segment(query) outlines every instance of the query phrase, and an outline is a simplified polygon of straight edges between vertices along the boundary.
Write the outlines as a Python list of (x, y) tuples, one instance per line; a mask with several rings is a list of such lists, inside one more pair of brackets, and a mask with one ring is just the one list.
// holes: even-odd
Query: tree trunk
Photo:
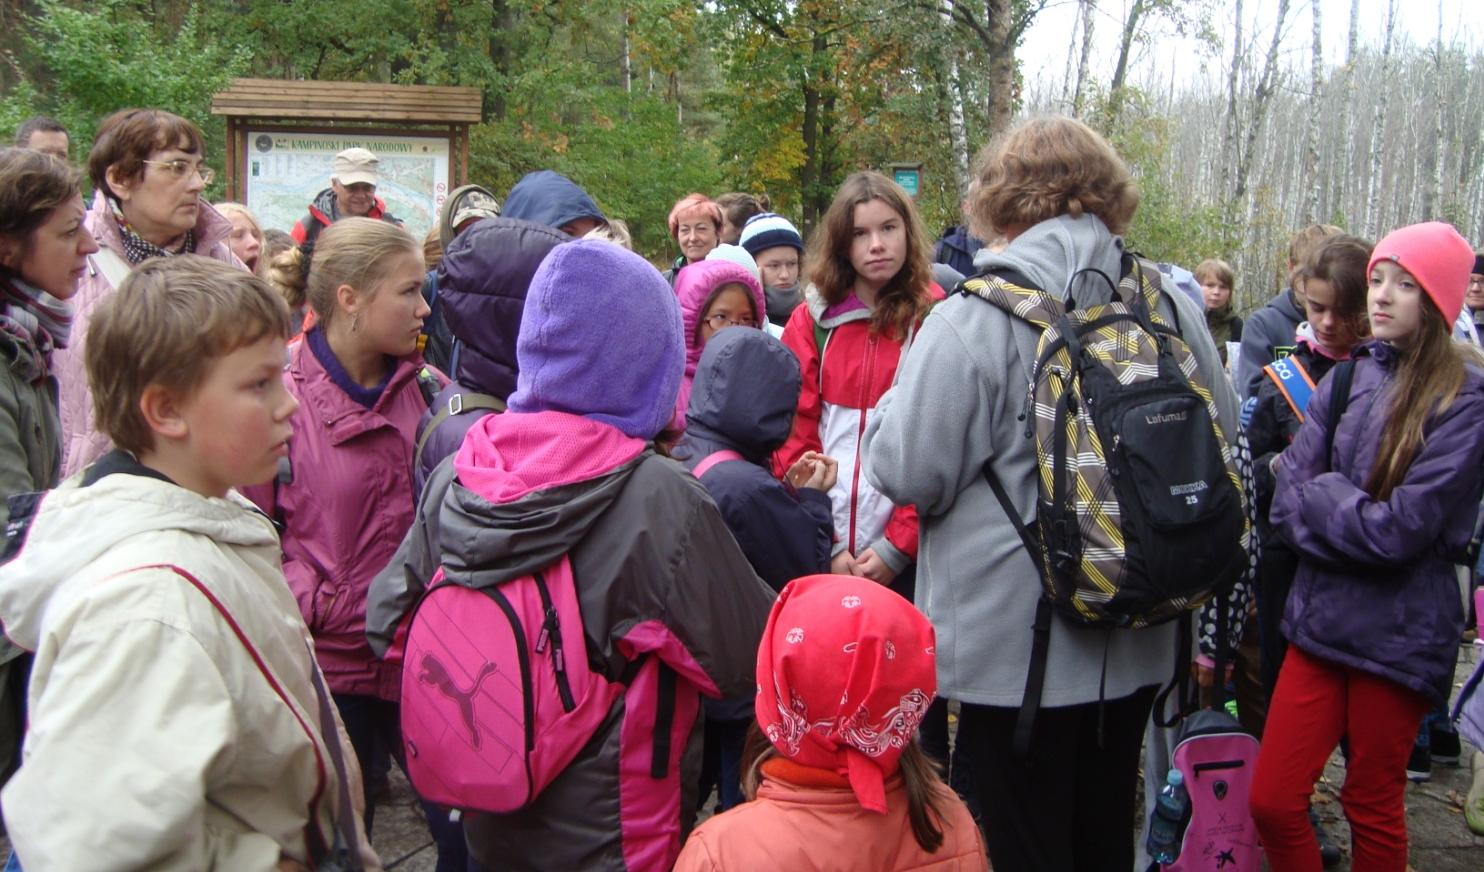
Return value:
[(491, 31), (488, 46), (488, 53), (493, 67), (496, 73), (496, 82), (490, 105), (492, 120), (503, 120), (507, 112), (507, 95), (512, 53), (508, 40), (513, 30), (515, 13), (507, 0), (493, 0), (492, 5)]
[[(1368, 191), (1365, 218), (1366, 236), (1375, 239), (1380, 227), (1380, 206), (1382, 162), (1382, 142), (1385, 99), (1374, 101), (1375, 105), (1370, 143), (1370, 163), (1367, 183)], [(1385, 32), (1380, 73), (1380, 87), (1384, 90), (1390, 78), (1391, 56), (1395, 22), (1395, 0), (1388, 0)]]
[(961, 194), (968, 182), (969, 168), (969, 158), (963, 104), (959, 96), (961, 92), (958, 47), (954, 45), (952, 16), (953, 0), (942, 0), (943, 31), (942, 36), (946, 66), (946, 79), (943, 84), (942, 93), (946, 107), (951, 150), (957, 189)]
[(1140, 20), (1147, 10), (1148, 0), (1134, 0), (1129, 9), (1128, 15), (1124, 23), (1120, 43), (1120, 51), (1109, 91), (1109, 104), (1108, 115), (1111, 122), (1116, 122), (1121, 111), (1126, 83), (1127, 71), (1134, 40), (1137, 34)]
[(1273, 37), (1264, 62), (1264, 66), (1255, 92), (1252, 113), (1248, 123), (1246, 142), (1238, 165), (1236, 187), (1233, 194), (1239, 202), (1246, 196), (1253, 155), (1255, 151), (1267, 109), (1276, 85), (1277, 71), (1277, 56), (1282, 33), (1282, 28), (1291, 0), (1279, 0), (1277, 20), (1274, 25)]
[[(1323, 180), (1319, 172), (1319, 157), (1318, 122), (1305, 125), (1306, 141), (1304, 168), (1304, 179), (1308, 189), (1304, 212), (1304, 224), (1311, 224), (1319, 221), (1321, 194)], [(1321, 117), (1323, 74), (1321, 2), (1311, 2), (1312, 18), (1311, 70), (1311, 92), (1309, 97), (1310, 117), (1317, 121)]]
[(1238, 94), (1240, 82), (1240, 72), (1243, 56), (1243, 0), (1235, 0), (1235, 24), (1232, 59), (1228, 77), (1226, 113), (1223, 120), (1223, 131), (1221, 164), (1223, 168), (1222, 190), (1224, 195), (1230, 197), (1234, 189), (1233, 169), (1237, 162), (1237, 132), (1239, 128), (1238, 105)]
[(632, 94), (632, 67), (631, 44), (629, 34), (633, 21), (632, 13), (625, 11), (623, 20), (622, 33), (622, 47), (621, 72), (625, 93)]
[(989, 49), (987, 104), (987, 139), (1008, 128), (1015, 107), (1015, 79), (1016, 63), (1011, 35), (1012, 0), (986, 0), (987, 28), (989, 36)]
[(1353, 107), (1356, 95), (1355, 76), (1356, 55), (1358, 46), (1358, 22), (1359, 0), (1352, 0), (1348, 28), (1346, 57), (1344, 66), (1342, 91), (1343, 95), (1341, 119), (1339, 129), (1345, 138), (1344, 161), (1340, 164), (1336, 186), (1332, 186), (1338, 210), (1349, 209), (1349, 182), (1356, 174), (1356, 141), (1353, 126)]
[(1434, 84), (1435, 94), (1432, 166), (1432, 175), (1429, 188), (1431, 204), (1424, 208), (1422, 218), (1429, 220), (1442, 217), (1445, 209), (1443, 183), (1445, 157), (1444, 126), (1444, 107), (1449, 101), (1446, 95), (1444, 78), (1443, 16), (1442, 0), (1438, 2), (1438, 26), (1434, 49)]
[(1072, 98), (1072, 113), (1074, 117), (1081, 118), (1083, 113), (1083, 98), (1087, 79), (1089, 59), (1091, 50), (1096, 9), (1096, 0), (1081, 0), (1082, 38), (1081, 51), (1076, 74), (1076, 81)]
[(800, 183), (802, 206), (803, 235), (808, 238), (812, 233), (822, 209), (818, 192), (820, 180), (820, 156), (819, 115), (821, 95), (820, 81), (826, 48), (826, 39), (822, 32), (816, 31), (811, 39), (811, 58), (803, 84), (804, 109), (801, 134), (804, 148), (804, 163), (800, 170)]

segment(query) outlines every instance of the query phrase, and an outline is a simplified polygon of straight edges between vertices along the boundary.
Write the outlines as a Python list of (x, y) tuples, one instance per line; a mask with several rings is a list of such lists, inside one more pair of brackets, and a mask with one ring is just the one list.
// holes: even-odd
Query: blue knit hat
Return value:
[(515, 412), (562, 411), (610, 424), (632, 437), (651, 439), (672, 419), (684, 365), (685, 351), (678, 302), (667, 281), (642, 257), (603, 240), (579, 240), (552, 248), (532, 279), (524, 307), (517, 345), (517, 390), (508, 399), (508, 407)]
[(776, 213), (760, 213), (747, 220), (739, 239), (739, 244), (755, 257), (767, 249), (782, 246), (793, 246), (802, 253), (804, 248), (802, 237), (792, 223)]

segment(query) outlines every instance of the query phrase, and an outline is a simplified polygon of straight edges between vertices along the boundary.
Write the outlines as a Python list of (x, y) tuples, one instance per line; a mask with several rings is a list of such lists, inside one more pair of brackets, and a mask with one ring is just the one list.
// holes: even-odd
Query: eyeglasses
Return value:
[(718, 313), (706, 318), (706, 323), (715, 331), (730, 326), (757, 327), (757, 323), (753, 320), (748, 318), (735, 319), (724, 313)]
[(199, 174), (204, 185), (209, 185), (215, 177), (215, 170), (202, 164), (183, 159), (175, 159), (170, 161), (141, 160), (142, 164), (166, 168), (173, 177), (178, 180), (185, 179), (194, 174)]

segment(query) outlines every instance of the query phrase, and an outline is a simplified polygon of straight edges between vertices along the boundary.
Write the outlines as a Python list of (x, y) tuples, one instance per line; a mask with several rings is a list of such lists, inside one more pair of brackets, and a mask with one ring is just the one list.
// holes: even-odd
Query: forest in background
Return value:
[[(1484, 243), (1484, 53), (1440, 31), (1428, 45), (1408, 42), (1395, 30), (1396, 0), (1390, 0), (1380, 44), (1360, 40), (1377, 22), (1317, 20), (1317, 2), (1278, 0), (1278, 21), (1244, 34), (1240, 0), (583, 0), (0, 0), (0, 28), (12, 37), (0, 52), (0, 131), (39, 111), (55, 116), (73, 130), (74, 158), (81, 161), (98, 119), (123, 105), (158, 105), (193, 119), (208, 135), (208, 163), (222, 167), (224, 124), (208, 112), (212, 95), (236, 76), (467, 85), (482, 89), (486, 121), (473, 129), (471, 179), (501, 194), (530, 169), (557, 168), (588, 189), (609, 214), (629, 220), (639, 251), (659, 261), (675, 255), (664, 222), (673, 201), (691, 190), (764, 192), (807, 233), (848, 173), (904, 160), (924, 164), (919, 204), (931, 234), (957, 222), (959, 193), (980, 147), (1019, 116), (1052, 112), (1076, 114), (1108, 136), (1134, 168), (1144, 197), (1129, 242), (1151, 258), (1192, 266), (1205, 256), (1225, 256), (1237, 269), (1239, 310), (1255, 309), (1282, 285), (1287, 239), (1294, 229), (1317, 219), (1372, 238), (1399, 224), (1433, 218), (1450, 220), (1477, 243)], [(1052, 2), (1077, 4), (1076, 28), (1067, 36), (1065, 74), (1028, 83), (1015, 54), (1027, 29)], [(1222, 74), (1184, 83), (1151, 62), (1150, 43), (1173, 31), (1200, 38)], [(1344, 62), (1328, 66), (1318, 49), (1324, 27), (1348, 34)], [(1100, 69), (1093, 46), (1115, 46), (1116, 64)]]

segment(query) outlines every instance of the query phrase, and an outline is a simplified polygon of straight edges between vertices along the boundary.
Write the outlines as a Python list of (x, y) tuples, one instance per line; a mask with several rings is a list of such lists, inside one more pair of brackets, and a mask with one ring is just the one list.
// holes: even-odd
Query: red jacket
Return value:
[(289, 391), (301, 402), (292, 419), (294, 433), (289, 443), (290, 479), (244, 489), (244, 494), (282, 525), (283, 570), (313, 637), (320, 664), (332, 692), (368, 695), (391, 700), (399, 699), (400, 665), (385, 663), (374, 655), (365, 638), (367, 594), (373, 577), (389, 562), (413, 521), (412, 449), (416, 424), (428, 406), (415, 377), (424, 364), (417, 354), (399, 360), (386, 388), (371, 409), (359, 404), (337, 386), (305, 340), (295, 347), (283, 379)]
[[(800, 358), (802, 386), (791, 435), (774, 457), (774, 471), (780, 478), (807, 450), (819, 451), (839, 461), (839, 478), (830, 493), (835, 523), (836, 547), (857, 555), (869, 546), (898, 573), (917, 556), (918, 522), (914, 506), (895, 506), (867, 482), (861, 470), (860, 444), (877, 403), (892, 383), (907, 340), (892, 338), (870, 330), (872, 311), (853, 296), (838, 304), (828, 307), (812, 286), (805, 291), (805, 302), (793, 311), (781, 340)], [(944, 297), (938, 285), (929, 286), (934, 301)], [(825, 337), (823, 355), (815, 336), (823, 329)]]

